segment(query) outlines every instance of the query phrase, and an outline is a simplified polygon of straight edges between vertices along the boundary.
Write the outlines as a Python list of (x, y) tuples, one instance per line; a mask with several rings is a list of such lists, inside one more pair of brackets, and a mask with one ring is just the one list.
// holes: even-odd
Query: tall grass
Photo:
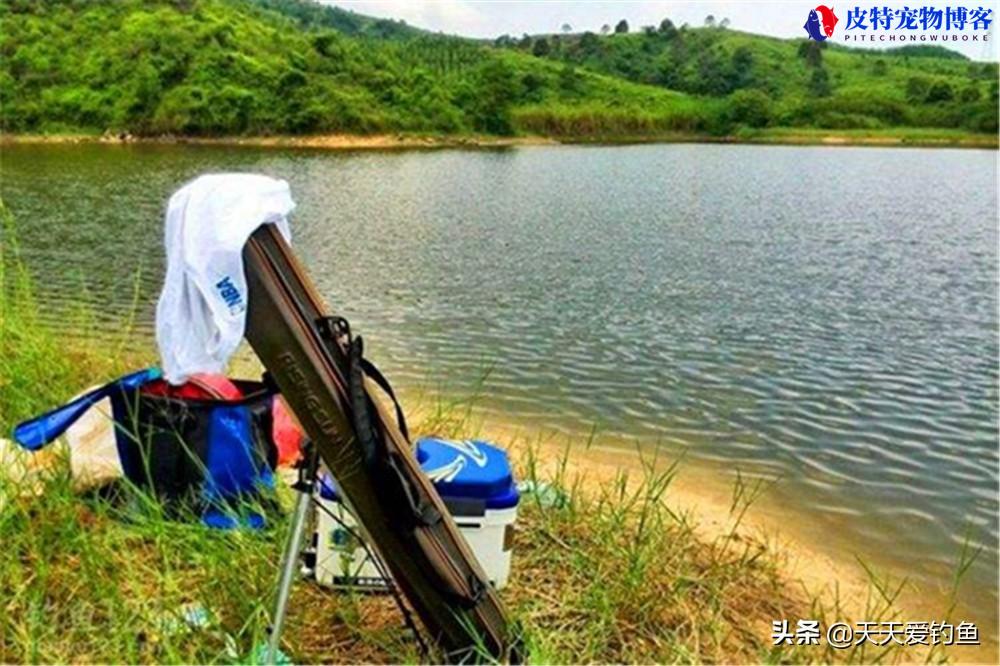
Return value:
[[(224, 534), (167, 520), (162, 511), (128, 511), (126, 520), (121, 503), (102, 493), (82, 496), (74, 492), (65, 458), (47, 456), (45, 485), (20, 488), (5, 468), (0, 470), (0, 540), (4, 549), (0, 570), (0, 662), (202, 662), (233, 659), (234, 648), (263, 636), (265, 618), (260, 610), (271, 578), (270, 564), (274, 540), (271, 535)], [(0, 259), (0, 426), (5, 437), (17, 421), (52, 407), (88, 385), (118, 375), (136, 362), (112, 342), (88, 342), (86, 338), (68, 340), (44, 322), (29, 275), (19, 258), (13, 221), (0, 201), (3, 244)], [(192, 603), (209, 609), (208, 626), (192, 641), (182, 616)]]

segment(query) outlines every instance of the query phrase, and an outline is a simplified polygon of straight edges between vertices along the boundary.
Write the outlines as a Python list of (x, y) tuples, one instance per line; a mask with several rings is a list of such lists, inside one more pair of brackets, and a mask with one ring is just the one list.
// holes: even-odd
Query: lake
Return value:
[(137, 304), (140, 329), (149, 332), (162, 270), (162, 220), (166, 198), (186, 180), (206, 171), (254, 171), (288, 179), (298, 206), (293, 218), (293, 242), (328, 300), (364, 334), (374, 357), (402, 387), (432, 386), (455, 396), (482, 389), (481, 409), (514, 422), (554, 428), (581, 437), (593, 427), (610, 436), (686, 453), (693, 462), (782, 480), (776, 491), (793, 522), (808, 523), (830, 548), (843, 547), (941, 590), (967, 537), (984, 548), (962, 587), (962, 608), (988, 623), (981, 633), (996, 637), (998, 518), (998, 255), (997, 152), (972, 150), (676, 145), (605, 147), (533, 147), (496, 151), (334, 152), (192, 146), (3, 146), (0, 193), (16, 217), (20, 244), (54, 322), (83, 299), (110, 321)]

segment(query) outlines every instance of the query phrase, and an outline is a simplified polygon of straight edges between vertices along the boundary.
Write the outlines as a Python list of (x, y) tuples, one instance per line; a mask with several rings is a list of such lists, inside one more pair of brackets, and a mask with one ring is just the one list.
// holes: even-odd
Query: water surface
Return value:
[(4, 146), (0, 191), (17, 218), (21, 245), (54, 317), (80, 299), (116, 317), (138, 296), (140, 320), (148, 330), (162, 270), (162, 217), (166, 197), (186, 180), (205, 171), (256, 171), (288, 179), (299, 205), (293, 219), (294, 243), (328, 299), (365, 334), (373, 354), (398, 384), (440, 382), (456, 393), (469, 390), (488, 372), (484, 408), (514, 420), (580, 433), (597, 424), (603, 432), (665, 447), (728, 469), (781, 477), (780, 500), (835, 548), (839, 543), (937, 588), (944, 586), (964, 538), (985, 547), (962, 591), (964, 606), (996, 621), (998, 474), (997, 168), (995, 151), (680, 145), (621, 147), (542, 147), (490, 152), (350, 153), (170, 146)]

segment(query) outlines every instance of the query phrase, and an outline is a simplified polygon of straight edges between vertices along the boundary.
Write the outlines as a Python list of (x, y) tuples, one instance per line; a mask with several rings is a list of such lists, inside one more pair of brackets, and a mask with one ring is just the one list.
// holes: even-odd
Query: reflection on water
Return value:
[(206, 171), (253, 170), (288, 179), (299, 206), (293, 221), (294, 242), (330, 302), (352, 320), (396, 382), (413, 385), (430, 377), (462, 391), (489, 371), (487, 409), (576, 433), (597, 422), (604, 431), (674, 447), (691, 445), (690, 455), (783, 478), (782, 495), (835, 543), (864, 544), (909, 574), (943, 582), (967, 533), (985, 546), (965, 591), (967, 602), (997, 617), (997, 173), (995, 152), (678, 145), (674, 146), (534, 148), (495, 152), (341, 153), (194, 147), (4, 147), (1, 192), (18, 219), (22, 245), (54, 311), (82, 297), (108, 313), (126, 306), (138, 284), (143, 321), (149, 323), (162, 269), (161, 220), (166, 197), (188, 178)]

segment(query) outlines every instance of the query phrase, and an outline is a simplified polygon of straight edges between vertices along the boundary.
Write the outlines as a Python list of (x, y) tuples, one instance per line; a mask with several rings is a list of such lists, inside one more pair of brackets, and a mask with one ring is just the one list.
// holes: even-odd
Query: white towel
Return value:
[(212, 174), (202, 176), (187, 184), (171, 197), (166, 215), (165, 238), (167, 269), (156, 312), (156, 336), (165, 380), (175, 385), (184, 383), (190, 375), (201, 372), (220, 373), (241, 341), (245, 329), (247, 289), (241, 252), (249, 236), (262, 224), (273, 223), (289, 243), (291, 237), (287, 216), (295, 207), (286, 181), (255, 174)]

